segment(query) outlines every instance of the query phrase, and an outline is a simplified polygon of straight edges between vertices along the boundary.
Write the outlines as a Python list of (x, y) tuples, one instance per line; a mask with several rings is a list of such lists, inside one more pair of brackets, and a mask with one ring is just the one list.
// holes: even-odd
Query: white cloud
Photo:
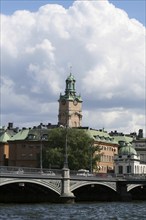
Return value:
[[(114, 129), (132, 132), (133, 130), (141, 128), (145, 129), (144, 121), (145, 117), (144, 113), (145, 97), (145, 27), (140, 23), (134, 19), (129, 19), (127, 14), (122, 10), (118, 9), (107, 1), (76, 1), (68, 10), (58, 5), (45, 5), (36, 12), (22, 11), (17, 11), (11, 16), (1, 15), (1, 44), (2, 64), (1, 73), (3, 78), (2, 85), (2, 123), (6, 123), (11, 120), (20, 124), (22, 121), (28, 125), (30, 121), (35, 124), (42, 120), (47, 123), (51, 119), (52, 123), (57, 123), (58, 107), (57, 101), (60, 93), (65, 91), (65, 80), (69, 73), (69, 65), (72, 65), (74, 74), (76, 79), (76, 91), (81, 94), (83, 99), (83, 125), (98, 128), (102, 126), (109, 130)], [(20, 111), (21, 119), (18, 116)]]

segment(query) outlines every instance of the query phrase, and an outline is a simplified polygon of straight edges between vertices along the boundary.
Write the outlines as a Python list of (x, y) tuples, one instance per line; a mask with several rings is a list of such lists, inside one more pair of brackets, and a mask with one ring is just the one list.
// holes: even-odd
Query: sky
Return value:
[(53, 1), (23, 0), (19, 1), (1, 0), (1, 89), (0, 126), (7, 126), (8, 122), (13, 122), (15, 127), (30, 127), (38, 125), (40, 122), (46, 124), (50, 123), (54, 124), (58, 124), (58, 110), (59, 106), (58, 101), (60, 93), (64, 94), (65, 88), (65, 81), (70, 73), (70, 66), (72, 66), (72, 73), (76, 80), (76, 90), (77, 94), (81, 94), (83, 101), (82, 111), (83, 115), (82, 126), (88, 126), (91, 128), (99, 129), (103, 128), (109, 132), (115, 130), (125, 133), (136, 132), (140, 129), (144, 129), (144, 136), (146, 136), (145, 130), (146, 124), (146, 97), (145, 48), (146, 50), (145, 37), (146, 32), (145, 25), (146, 16), (145, 9), (145, 1), (141, 0), (118, 0), (109, 1), (105, 0)]

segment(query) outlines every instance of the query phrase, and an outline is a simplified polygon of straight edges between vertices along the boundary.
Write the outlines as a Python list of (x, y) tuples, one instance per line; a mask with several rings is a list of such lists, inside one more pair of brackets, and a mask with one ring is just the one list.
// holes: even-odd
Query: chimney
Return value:
[(138, 138), (143, 138), (143, 129), (139, 129), (138, 136)]
[(11, 122), (8, 123), (8, 128), (9, 130), (13, 129), (13, 123)]

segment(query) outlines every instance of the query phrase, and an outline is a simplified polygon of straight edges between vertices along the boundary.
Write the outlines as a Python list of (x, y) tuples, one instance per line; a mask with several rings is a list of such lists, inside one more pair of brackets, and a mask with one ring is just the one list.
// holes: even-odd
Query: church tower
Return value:
[(76, 95), (75, 84), (76, 81), (73, 75), (70, 72), (70, 74), (66, 80), (66, 86), (65, 93), (64, 95), (60, 94), (59, 103), (59, 107), (58, 124), (61, 125), (71, 127), (81, 127), (82, 115), (82, 100), (80, 95)]

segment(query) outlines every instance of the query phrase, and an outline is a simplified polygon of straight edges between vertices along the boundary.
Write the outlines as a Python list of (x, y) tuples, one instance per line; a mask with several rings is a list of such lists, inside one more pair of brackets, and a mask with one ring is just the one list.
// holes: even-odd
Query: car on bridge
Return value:
[(78, 169), (77, 176), (93, 176), (93, 174), (89, 172), (89, 170), (84, 169), (80, 169), (79, 171)]
[(21, 168), (20, 168), (17, 170), (12, 172), (18, 174), (23, 174), (24, 172), (25, 171)]
[(42, 171), (41, 174), (44, 175), (55, 176), (55, 173), (52, 171)]

